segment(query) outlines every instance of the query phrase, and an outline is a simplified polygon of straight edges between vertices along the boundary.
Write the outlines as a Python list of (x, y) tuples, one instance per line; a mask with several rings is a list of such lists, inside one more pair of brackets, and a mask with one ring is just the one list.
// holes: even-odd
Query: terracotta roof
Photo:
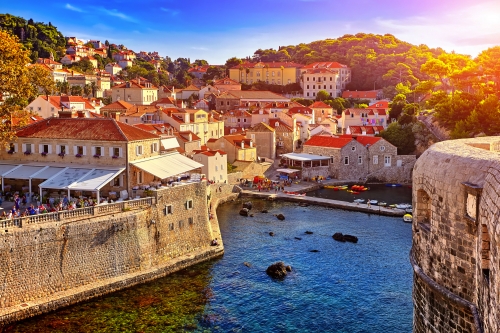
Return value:
[(309, 108), (327, 108), (331, 109), (333, 108), (329, 105), (328, 105), (322, 101), (318, 101), (314, 102), (311, 106), (310, 104)]
[(379, 91), (349, 91), (347, 90), (342, 93), (342, 98), (356, 98), (361, 99), (366, 98), (370, 99), (377, 98), (378, 92)]
[(149, 83), (144, 81), (146, 80), (138, 80), (140, 81), (134, 79), (112, 87), (112, 89), (116, 89), (125, 88), (127, 87), (127, 84), (129, 84), (129, 88), (151, 89), (157, 89), (152, 83), (150, 87), (145, 86), (144, 83)]
[(374, 115), (377, 114), (382, 116), (383, 115), (387, 115), (387, 113), (385, 109), (368, 109), (370, 108), (362, 109), (356, 109), (350, 108), (345, 110), (342, 112), (346, 115), (352, 115), (350, 114), (359, 115), (362, 113), (365, 113), (370, 116), (370, 115)]
[(155, 106), (159, 104), (169, 104), (176, 105), (176, 101), (173, 99), (169, 97), (165, 97), (155, 101), (150, 105), (155, 105)]
[(270, 119), (269, 122), (269, 126), (275, 129), (276, 132), (293, 132), (293, 128), (289, 126), (283, 122), (279, 119)]
[(155, 113), (159, 110), (155, 106), (147, 105), (133, 105), (131, 108), (127, 109), (126, 113), (122, 116), (139, 117), (140, 117), (147, 113)]
[(240, 85), (242, 84), (238, 82), (229, 78), (223, 78), (218, 80), (213, 83), (214, 86), (221, 85), (221, 86), (226, 85)]
[(62, 102), (67, 103), (84, 103), (85, 107), (85, 109), (94, 110), (94, 106), (90, 103), (90, 101), (80, 96), (52, 96), (40, 95), (40, 96), (43, 100), (47, 101), (59, 109), (63, 106)]
[(195, 86), (191, 84), (192, 85), (190, 85), (187, 87), (179, 91), (199, 91), (200, 89)]
[(387, 101), (378, 101), (369, 106), (369, 108), (389, 108), (389, 102)]
[(262, 122), (253, 126), (248, 129), (248, 132), (272, 132), (276, 131), (270, 126)]
[(349, 128), (351, 135), (363, 135), (363, 131), (367, 135), (374, 135), (384, 130), (384, 126), (349, 126)]
[(270, 91), (246, 90), (230, 90), (221, 94), (216, 98), (239, 99), (262, 99), (276, 101), (287, 99), (286, 97)]
[[(244, 148), (250, 148), (250, 143), (252, 140), (247, 138), (243, 135), (239, 134), (235, 134), (231, 135), (225, 135), (223, 138), (227, 140), (230, 143), (235, 146), (240, 147), (242, 142), (244, 143)], [(252, 146), (255, 147), (255, 145)]]
[[(225, 126), (224, 129), (224, 135), (238, 134), (245, 133), (246, 129), (247, 128), (239, 127), (235, 127)], [(209, 143), (210, 142), (211, 139), (209, 139)], [(216, 141), (216, 139), (214, 139), (212, 140)]]
[[(173, 129), (172, 133), (174, 133), (177, 131), (171, 125), (167, 123), (161, 124), (146, 124), (141, 123), (137, 124), (134, 124), (133, 126), (160, 136), (163, 135), (167, 134), (166, 130), (171, 130)], [(164, 130), (164, 132), (162, 132), (162, 127)]]
[(92, 140), (93, 141), (132, 141), (159, 138), (158, 136), (130, 125), (122, 123), (110, 118), (49, 118), (24, 127), (17, 132), (18, 137), (35, 138), (58, 139)]
[(297, 114), (312, 115), (313, 111), (311, 108), (307, 107), (293, 107), (288, 110), (288, 114), (290, 115)]
[(315, 68), (311, 69), (308, 69), (302, 73), (309, 74), (338, 74), (338, 70), (334, 69), (324, 68)]
[(173, 134), (184, 142), (189, 142), (189, 136), (191, 133), (191, 141), (195, 141), (202, 140), (196, 134), (190, 131), (180, 131), (182, 132), (177, 132)]
[(303, 67), (304, 69), (315, 68), (348, 68), (348, 66), (341, 64), (337, 62), (316, 62), (307, 65)]
[(204, 150), (206, 151), (194, 150), (195, 154), (202, 154), (208, 156), (215, 156), (218, 152), (221, 155), (226, 155), (228, 154), (223, 151), (219, 150)]
[(104, 111), (111, 110), (125, 110), (125, 111), (133, 107), (134, 105), (129, 103), (125, 101), (120, 100), (115, 102), (114, 102), (101, 108), (100, 110)]
[(372, 145), (376, 143), (382, 139), (383, 138), (378, 137), (366, 136), (358, 136), (354, 138), (364, 146), (371, 145)]
[(324, 136), (318, 135), (312, 137), (307, 141), (303, 144), (309, 146), (317, 146), (322, 147), (339, 149), (345, 146), (354, 139), (351, 137), (342, 137)]
[(278, 108), (289, 109), (293, 107), (305, 107), (305, 106), (297, 102), (296, 102), (290, 101), (292, 102), (275, 102), (266, 104), (263, 108), (267, 108), (265, 109), (272, 108)]

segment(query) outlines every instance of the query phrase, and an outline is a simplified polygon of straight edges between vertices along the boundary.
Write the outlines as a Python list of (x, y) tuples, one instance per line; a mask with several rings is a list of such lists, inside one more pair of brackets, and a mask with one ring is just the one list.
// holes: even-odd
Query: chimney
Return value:
[(253, 148), (253, 141), (250, 141), (250, 147)]
[(241, 144), (241, 149), (244, 149), (244, 142), (242, 139)]
[(165, 133), (165, 126), (162, 126), (161, 129), (161, 133)]

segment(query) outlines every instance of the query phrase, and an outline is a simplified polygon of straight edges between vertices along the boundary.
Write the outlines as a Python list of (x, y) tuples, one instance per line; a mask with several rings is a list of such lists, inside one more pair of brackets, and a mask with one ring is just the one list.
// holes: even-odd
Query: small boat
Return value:
[(407, 213), (411, 214), (413, 212), (412, 207), (413, 206), (410, 206), (406, 208), (405, 211)]
[(399, 187), (403, 186), (401, 184), (393, 183), (386, 183), (385, 186), (388, 187)]
[(347, 192), (351, 193), (355, 192), (352, 190), (347, 190)]
[(353, 195), (354, 194), (360, 194), (360, 192), (356, 191), (351, 191)]
[(370, 200), (369, 203), (373, 205), (377, 205), (378, 203), (378, 201), (376, 200)]
[(383, 207), (387, 206), (387, 203), (383, 201), (380, 201), (378, 204), (378, 205)]
[(366, 191), (370, 189), (369, 187), (365, 187), (361, 190), (364, 191)]
[(331, 189), (338, 189), (338, 187), (333, 185), (325, 185), (324, 188)]
[(407, 223), (411, 223), (413, 221), (412, 216), (411, 214), (405, 214), (403, 217), (403, 221)]
[(401, 204), (396, 204), (396, 208), (399, 209), (405, 210), (410, 207), (412, 206), (408, 204), (403, 203)]
[(354, 202), (357, 203), (362, 203), (366, 200), (364, 199), (360, 199), (362, 198), (358, 199), (355, 199)]

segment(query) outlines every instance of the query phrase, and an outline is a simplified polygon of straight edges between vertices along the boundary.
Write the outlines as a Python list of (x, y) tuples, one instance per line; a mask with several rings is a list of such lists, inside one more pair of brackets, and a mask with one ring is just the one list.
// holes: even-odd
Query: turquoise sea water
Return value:
[[(408, 258), (411, 242), (411, 225), (403, 223), (401, 219), (311, 206), (301, 207), (295, 204), (264, 201), (254, 201), (254, 218), (238, 216), (241, 200), (219, 206), (218, 214), (226, 252), (222, 258), (198, 265), (165, 278), (15, 324), (7, 328), (7, 332), (351, 332), (412, 332), (412, 273)], [(277, 261), (283, 261), (294, 269), (283, 281), (273, 280), (265, 274), (266, 267)], [(352, 234), (360, 238), (357, 244), (335, 242), (331, 236), (336, 232)], [(280, 222), (272, 214), (283, 213), (287, 218)], [(270, 210), (268, 214), (260, 213), (263, 208)], [(314, 232), (308, 236), (305, 231)], [(275, 232), (272, 238), (268, 232)]]

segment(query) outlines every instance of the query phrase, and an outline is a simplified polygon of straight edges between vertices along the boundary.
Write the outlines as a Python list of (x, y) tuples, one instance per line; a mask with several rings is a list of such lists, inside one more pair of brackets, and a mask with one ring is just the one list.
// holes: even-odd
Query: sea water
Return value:
[[(253, 217), (244, 217), (237, 215), (242, 203), (238, 200), (219, 207), (218, 214), (225, 250), (222, 258), (194, 266), (164, 278), (14, 324), (7, 328), (8, 332), (348, 332), (386, 333), (393, 332), (412, 332), (412, 272), (408, 257), (411, 244), (411, 225), (404, 223), (401, 219), (313, 206), (303, 207), (296, 204), (254, 200)], [(284, 280), (275, 280), (266, 275), (265, 269), (278, 260), (292, 266), (292, 271)], [(340, 243), (331, 238), (336, 232), (358, 236), (358, 243)], [(285, 214), (285, 221), (280, 221), (273, 214)], [(266, 208), (269, 212), (261, 213)]]

